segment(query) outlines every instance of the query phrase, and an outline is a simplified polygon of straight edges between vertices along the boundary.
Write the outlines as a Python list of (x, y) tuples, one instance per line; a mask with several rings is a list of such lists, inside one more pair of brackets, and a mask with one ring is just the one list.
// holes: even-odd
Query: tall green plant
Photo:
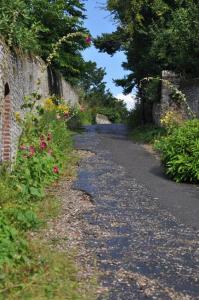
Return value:
[[(19, 143), (19, 150), (13, 174), (16, 187), (22, 195), (22, 197), (29, 198), (33, 197), (40, 198), (44, 196), (44, 189), (47, 185), (55, 180), (63, 169), (63, 162), (66, 153), (70, 148), (70, 137), (66, 127), (66, 122), (72, 112), (67, 105), (62, 104), (63, 100), (56, 98), (51, 98), (44, 100), (43, 106), (37, 105), (37, 111), (33, 110), (26, 114), (25, 118), (22, 120), (18, 115), (18, 120), (22, 127), (22, 134)], [(28, 106), (35, 107), (35, 100), (30, 99), (24, 106)]]
[(177, 127), (172, 130), (166, 137), (162, 137), (160, 140), (156, 141), (155, 145), (156, 149), (160, 151), (161, 157), (166, 170), (166, 173), (177, 182), (190, 182), (194, 183), (199, 182), (199, 159), (198, 161), (199, 153), (199, 119), (193, 119), (195, 120), (188, 121)]

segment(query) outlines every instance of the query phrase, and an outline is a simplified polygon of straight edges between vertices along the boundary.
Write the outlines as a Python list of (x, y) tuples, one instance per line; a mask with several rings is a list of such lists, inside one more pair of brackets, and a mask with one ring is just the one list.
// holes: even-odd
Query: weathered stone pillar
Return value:
[(180, 84), (180, 82), (179, 78), (174, 72), (170, 71), (168, 71), (164, 70), (163, 72), (162, 70), (162, 81), (161, 98), (161, 113), (165, 113), (164, 112), (171, 104), (171, 95), (172, 91), (168, 86), (167, 81), (169, 84), (169, 82), (173, 85), (178, 88)]

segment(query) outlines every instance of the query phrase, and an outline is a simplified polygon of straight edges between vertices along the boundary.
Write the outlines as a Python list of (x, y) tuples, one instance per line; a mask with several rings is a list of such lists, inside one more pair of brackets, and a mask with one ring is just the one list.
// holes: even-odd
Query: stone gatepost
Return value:
[(168, 86), (167, 82), (172, 84), (173, 85), (177, 88), (179, 88), (180, 84), (180, 80), (178, 75), (171, 71), (164, 70), (163, 72), (162, 70), (162, 81), (161, 98), (161, 115), (164, 114), (165, 110), (167, 110), (172, 104), (171, 94), (172, 92), (170, 88)]

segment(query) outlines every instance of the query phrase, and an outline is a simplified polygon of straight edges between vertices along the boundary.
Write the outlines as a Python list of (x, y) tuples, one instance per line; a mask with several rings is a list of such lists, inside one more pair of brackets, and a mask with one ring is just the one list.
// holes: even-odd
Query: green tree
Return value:
[(90, 108), (94, 114), (97, 113), (101, 113), (107, 115), (111, 121), (116, 122), (120, 122), (124, 120), (127, 116), (127, 111), (125, 103), (116, 99), (110, 91), (106, 87), (106, 83), (104, 80), (106, 73), (104, 68), (98, 68), (96, 63), (91, 61), (87, 61), (89, 62), (85, 62), (85, 67), (79, 82), (79, 88), (83, 90), (83, 100), (84, 104)]
[(95, 44), (98, 49), (112, 55), (117, 51), (123, 50), (126, 55), (127, 61), (123, 63), (123, 67), (130, 71), (129, 75), (122, 79), (116, 81), (117, 84), (123, 86), (125, 93), (130, 92), (134, 86), (139, 84), (140, 80), (149, 76), (160, 76), (162, 70), (166, 68), (190, 76), (199, 76), (199, 32), (199, 17), (199, 3), (195, 0), (156, 0), (152, 1), (146, 0), (128, 0), (124, 1), (114, 0), (107, 0), (107, 8), (113, 16), (118, 26), (116, 31), (110, 34), (104, 34), (96, 39)]
[(151, 34), (153, 42), (151, 49), (151, 57), (157, 57), (158, 61), (162, 67), (162, 68), (167, 69), (174, 70), (175, 72), (183, 74), (184, 76), (195, 77), (199, 77), (199, 4), (189, 0), (189, 5), (186, 7), (180, 7), (177, 9), (172, 11), (171, 16), (167, 22), (166, 27), (155, 25), (155, 23), (151, 30)]
[(60, 45), (59, 50), (53, 61), (53, 66), (60, 70), (66, 78), (67, 80), (72, 81), (76, 78), (78, 78), (83, 68), (83, 59), (81, 55), (81, 50), (85, 49), (88, 46), (85, 40), (85, 36), (89, 34), (88, 30), (82, 25), (85, 17), (84, 12), (84, 5), (82, 1), (74, 0), (57, 0), (53, 1), (49, 0), (18, 0), (14, 1), (10, 0), (1, 0), (0, 21), (0, 33), (9, 44), (9, 46), (15, 46), (24, 50), (40, 56), (45, 60), (53, 50), (53, 45), (57, 43), (62, 37), (70, 33), (82, 32), (82, 36), (78, 35), (78, 36), (66, 41)]
[[(36, 20), (37, 22), (41, 22), (46, 31), (41, 32), (38, 38), (41, 49), (41, 55), (45, 60), (52, 51), (52, 45), (56, 43), (60, 38), (69, 33), (73, 33), (80, 32), (87, 34), (89, 34), (87, 30), (83, 27), (83, 21), (85, 17), (84, 12), (84, 5), (82, 1), (74, 0), (62, 0), (56, 1), (42, 0), (26, 0), (29, 6), (33, 7), (32, 15)], [(84, 36), (77, 36), (77, 37), (67, 41), (63, 43), (60, 47), (58, 54), (53, 63), (56, 68), (61, 70), (62, 74), (69, 80), (74, 77), (78, 77), (83, 67), (83, 60), (80, 51), (87, 47)]]
[(10, 0), (1, 0), (0, 19), (0, 36), (7, 42), (9, 46), (13, 47), (16, 46), (24, 50), (29, 51), (33, 53), (38, 53), (40, 50), (40, 46), (38, 42), (38, 37), (39, 33), (45, 30), (40, 22), (32, 19), (30, 15), (30, 11), (24, 0), (18, 0), (14, 1)]
[(106, 87), (106, 83), (103, 81), (106, 74), (105, 69), (103, 68), (98, 68), (96, 63), (91, 61), (85, 62), (84, 69), (80, 79), (80, 85), (87, 94), (92, 92), (93, 91), (102, 91), (102, 93), (104, 92)]

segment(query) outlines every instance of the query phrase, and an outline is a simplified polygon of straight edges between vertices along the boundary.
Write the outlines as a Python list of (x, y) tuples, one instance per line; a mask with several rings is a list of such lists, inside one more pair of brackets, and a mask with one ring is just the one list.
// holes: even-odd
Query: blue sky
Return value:
[[(97, 49), (93, 46), (89, 47), (91, 48), (86, 49), (83, 53), (85, 60), (91, 60), (96, 62), (98, 66), (106, 69), (106, 74), (105, 81), (107, 82), (107, 86), (115, 96), (122, 98), (128, 102), (128, 106), (131, 105), (131, 100), (130, 96), (126, 97), (122, 96), (122, 88), (117, 86), (113, 83), (113, 79), (117, 79), (122, 78), (125, 74), (125, 72), (121, 65), (123, 61), (126, 61), (124, 53), (120, 52), (116, 53), (112, 58), (110, 55), (103, 53), (99, 53)], [(105, 7), (106, 0), (84, 0), (85, 4), (87, 19), (85, 22), (85, 26), (90, 30), (92, 36), (95, 37), (104, 33), (110, 33), (116, 29), (116, 25), (114, 21), (109, 12), (104, 9)]]

